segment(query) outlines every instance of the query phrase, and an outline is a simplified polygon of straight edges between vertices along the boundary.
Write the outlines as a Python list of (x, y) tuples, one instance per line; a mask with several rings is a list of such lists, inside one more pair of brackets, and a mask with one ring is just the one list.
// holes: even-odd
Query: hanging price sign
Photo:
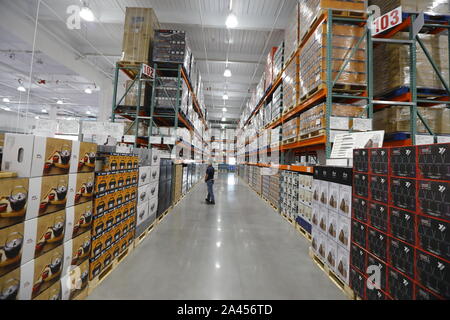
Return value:
[(151, 67), (145, 64), (143, 64), (142, 67), (142, 74), (145, 75), (151, 79), (154, 79), (155, 74), (154, 76), (155, 71), (154, 68)]
[(396, 26), (402, 23), (402, 8), (401, 6), (387, 13), (382, 16), (377, 18), (373, 21), (372, 30), (372, 35), (376, 35)]

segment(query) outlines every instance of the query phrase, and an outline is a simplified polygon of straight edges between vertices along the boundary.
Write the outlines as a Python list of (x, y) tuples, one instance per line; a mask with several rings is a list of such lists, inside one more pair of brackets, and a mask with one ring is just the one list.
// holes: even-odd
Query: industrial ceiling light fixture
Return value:
[(3, 97), (3, 102), (8, 103), (10, 102), (10, 99), (6, 97), (4, 99)]
[(83, 91), (87, 94), (92, 94), (92, 89), (88, 88), (87, 88)]
[(7, 111), (11, 111), (11, 108), (7, 107), (3, 107), (3, 110)]
[(225, 106), (222, 110), (223, 112), (227, 112), (227, 108)]
[(91, 111), (87, 110), (89, 111), (86, 111), (87, 116), (88, 115), (91, 115)]
[(26, 92), (26, 90), (24, 86), (23, 87), (23, 83), (21, 79), (18, 80), (19, 84), (19, 85), (17, 89), (19, 92)]
[(221, 121), (224, 122), (226, 121), (226, 118), (224, 117), (222, 117)]
[(57, 104), (60, 105), (62, 105), (64, 103), (63, 100), (59, 99), (58, 101), (57, 99)]
[(80, 17), (84, 20), (90, 22), (94, 21), (95, 19), (95, 17), (92, 11), (89, 7), (86, 2), (83, 2), (83, 6), (80, 11)]
[(224, 77), (227, 77), (228, 78), (232, 76), (231, 70), (227, 67), (226, 68), (224, 72)]
[(233, 13), (232, 8), (232, 0), (230, 0), (230, 4), (229, 9), (230, 12), (226, 19), (225, 23), (227, 28), (229, 29), (236, 28), (238, 24), (238, 20), (235, 14)]
[(43, 113), (47, 113), (47, 111), (44, 107), (41, 111)]
[(228, 100), (229, 98), (228, 94), (225, 92), (223, 96), (223, 100)]

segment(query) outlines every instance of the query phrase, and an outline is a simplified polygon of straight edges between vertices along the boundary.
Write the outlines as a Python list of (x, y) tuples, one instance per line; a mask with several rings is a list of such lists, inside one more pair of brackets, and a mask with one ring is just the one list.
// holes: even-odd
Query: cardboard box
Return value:
[(319, 227), (322, 232), (326, 234), (327, 233), (328, 219), (328, 211), (327, 207), (321, 206), (319, 210)]
[(370, 191), (371, 199), (382, 203), (388, 203), (388, 195), (389, 191), (388, 184), (388, 177), (386, 176), (374, 175), (370, 175), (369, 180), (370, 178), (369, 186), (370, 184)]
[(19, 293), (21, 285), (20, 286), (21, 274), (21, 268), (17, 267), (8, 273), (4, 275), (0, 275), (0, 288), (2, 289), (0, 293), (0, 300), (18, 300), (20, 296)]
[(368, 220), (368, 214), (369, 202), (368, 200), (356, 197), (353, 197), (352, 202), (352, 217), (359, 220), (363, 222), (367, 222)]
[(355, 220), (352, 220), (351, 234), (352, 238), (352, 242), (354, 242), (361, 246), (361, 247), (366, 248), (367, 229), (368, 229), (365, 225)]
[(97, 149), (97, 144), (93, 143), (84, 142), (76, 141), (72, 141), (72, 157), (70, 169), (70, 173), (94, 172), (95, 168), (96, 155)]
[(160, 167), (158, 166), (152, 166), (151, 169), (150, 183), (153, 183), (159, 181), (160, 169)]
[(60, 280), (60, 284), (62, 293), (61, 298), (63, 300), (77, 300), (85, 298), (87, 296), (89, 273), (89, 263), (90, 262), (86, 261), (76, 268), (73, 269)]
[(338, 212), (343, 215), (349, 217), (351, 216), (352, 204), (352, 187), (350, 186), (340, 184), (339, 187), (338, 208)]
[(158, 190), (159, 182), (153, 182), (148, 185), (149, 195), (149, 199), (151, 199), (157, 197), (158, 197)]
[(399, 240), (391, 238), (389, 240), (389, 258), (390, 256), (389, 262), (393, 267), (407, 275), (412, 278), (414, 278), (414, 253), (415, 251), (413, 247)]
[(321, 181), (315, 178), (314, 177), (312, 184), (313, 198), (313, 202), (315, 202), (319, 204), (320, 202), (319, 197), (320, 199), (320, 191)]
[(320, 240), (320, 233), (318, 228), (316, 228), (313, 224), (311, 231), (311, 238), (312, 236), (311, 244), (311, 248), (317, 255), (318, 253), (319, 246)]
[(57, 176), (36, 177), (29, 180), (30, 200), (26, 218), (30, 219), (47, 214), (65, 209), (66, 207), (72, 206), (74, 202), (72, 197), (75, 189), (73, 184), (69, 187), (69, 175), (61, 175)]
[(10, 171), (17, 172), (18, 177), (30, 177), (32, 164), (33, 154), (34, 136), (32, 135), (17, 134), (7, 133), (5, 136), (2, 158), (2, 170), (6, 171)]
[[(416, 181), (411, 179), (391, 178), (390, 183), (391, 204), (399, 208), (410, 210), (414, 212), (416, 209), (417, 192), (416, 187)], [(420, 194), (419, 196), (419, 202), (420, 200)]]
[(416, 146), (410, 147), (399, 147), (390, 149), (390, 167), (391, 169), (390, 174), (394, 176), (403, 177), (407, 177), (416, 178)]
[(64, 241), (67, 241), (91, 229), (93, 217), (93, 202), (86, 202), (75, 206), (66, 208), (66, 228), (65, 237)]
[[(391, 235), (397, 238), (407, 242), (413, 245), (415, 244), (415, 227), (416, 215), (407, 211), (395, 208), (390, 207), (390, 231)], [(420, 228), (419, 230), (419, 238), (420, 236)]]
[(369, 178), (367, 174), (354, 173), (353, 178), (353, 185), (354, 193), (358, 196), (367, 199), (369, 194)]
[(140, 167), (139, 170), (139, 186), (147, 185), (150, 181), (151, 167), (149, 166), (145, 166), (147, 167)]
[(27, 262), (33, 258), (35, 259), (49, 251), (63, 244), (67, 225), (65, 209), (53, 213), (30, 220), (25, 222), (25, 230), (26, 234), (25, 236), (26, 242), (25, 247), (30, 243), (34, 244), (34, 253), (29, 260), (23, 262)]
[(42, 293), (33, 299), (34, 300), (65, 300), (63, 299), (62, 288), (62, 278), (61, 281), (59, 281), (55, 282), (52, 286), (47, 289)]
[[(32, 160), (31, 177), (37, 177), (51, 175), (60, 175), (69, 174), (72, 162), (74, 160), (76, 161), (72, 166), (77, 166), (78, 162), (78, 156), (79, 148), (74, 155), (72, 146), (72, 141), (70, 140), (51, 138), (35, 136), (34, 139), (33, 156)], [(75, 159), (72, 158), (75, 156)]]
[(412, 300), (413, 298), (414, 287), (414, 283), (408, 278), (404, 276), (400, 273), (394, 269), (389, 268), (388, 273), (388, 279), (389, 293), (392, 298), (399, 300)]
[(335, 241), (329, 238), (328, 238), (326, 242), (326, 261), (328, 265), (332, 270), (336, 270), (337, 252), (338, 245), (337, 244)]
[(337, 212), (338, 210), (339, 188), (339, 184), (331, 182), (327, 185), (329, 185), (328, 194), (328, 207), (329, 209), (334, 211)]
[(344, 247), (348, 250), (350, 249), (350, 245), (351, 239), (350, 240), (351, 223), (351, 219), (348, 217), (340, 215), (338, 215), (337, 220), (337, 240), (338, 244)]
[[(419, 209), (421, 213), (429, 215), (438, 218), (450, 221), (450, 182), (426, 180), (420, 180), (418, 183), (418, 199)], [(414, 193), (411, 191), (408, 196), (407, 200), (411, 201), (410, 195), (411, 197)], [(407, 209), (411, 208), (412, 204), (411, 203)], [(399, 201), (396, 197), (395, 199)]]
[(387, 257), (387, 249), (388, 237), (384, 234), (380, 232), (373, 229), (369, 229), (368, 232), (368, 248), (369, 252), (376, 256), (380, 258), (381, 260), (386, 261)]
[(148, 185), (145, 185), (138, 188), (138, 206), (139, 206), (148, 201), (149, 197), (149, 194)]
[(383, 205), (378, 203), (370, 202), (369, 205), (369, 211), (370, 222), (369, 224), (373, 227), (379, 230), (386, 232), (388, 231), (388, 209), (387, 205)]
[[(380, 278), (379, 289), (386, 290), (387, 269), (387, 264), (382, 261), (369, 254), (368, 256), (367, 254), (367, 269), (371, 267), (376, 267), (380, 272)], [(368, 274), (367, 270), (366, 271), (365, 273), (367, 277), (369, 277), (374, 273), (371, 270), (371, 274)], [(366, 292), (373, 291), (368, 288)], [(372, 282), (376, 287), (377, 284)]]
[(327, 223), (327, 235), (329, 239), (337, 240), (338, 232), (337, 234), (338, 226), (338, 214), (335, 212), (331, 210), (328, 210)]
[(362, 299), (365, 299), (366, 280), (359, 272), (352, 268), (350, 268), (350, 286), (354, 291), (356, 296), (357, 296)]
[(445, 299), (450, 299), (450, 263), (446, 261), (427, 253), (418, 250), (416, 256), (416, 272), (417, 270), (416, 278), (420, 283), (430, 290), (439, 295)]
[(95, 178), (94, 173), (80, 173), (76, 174), (69, 174), (69, 192), (70, 196), (67, 202), (67, 207), (68, 207), (86, 202), (92, 201), (94, 192), (94, 182)]
[(350, 255), (348, 250), (338, 245), (337, 250), (336, 271), (339, 278), (344, 281), (348, 286), (349, 283)]
[(27, 238), (25, 231), (25, 223), (20, 223), (0, 230), (0, 242), (2, 246), (0, 249), (0, 276), (4, 275), (12, 271), (16, 268), (20, 266), (24, 257), (25, 257), (29, 260), (33, 259), (34, 247), (34, 241), (31, 246), (25, 247)]
[(427, 251), (437, 255), (446, 260), (450, 261), (450, 222), (446, 222), (441, 220), (434, 219), (430, 217), (426, 217), (420, 216), (418, 219), (418, 243), (421, 248)]
[(79, 266), (85, 262), (89, 260), (91, 249), (91, 234), (89, 231), (80, 235), (75, 238), (64, 243), (64, 249), (67, 254), (71, 253), (71, 257), (70, 266)]
[(0, 229), (25, 221), (30, 201), (29, 182), (29, 178), (7, 178), (1, 179), (0, 190)]
[(149, 218), (149, 202), (147, 201), (142, 203), (139, 205), (138, 203), (136, 221), (136, 225), (138, 226), (142, 223), (147, 219)]
[(329, 196), (329, 183), (326, 181), (321, 180), (320, 183), (320, 191), (319, 200), (322, 205), (327, 206), (328, 206)]
[(366, 262), (367, 256), (367, 252), (356, 245), (352, 243), (350, 251), (351, 257), (351, 266), (357, 269), (361, 272), (365, 273), (367, 268), (366, 267), (367, 263)]
[(422, 146), (417, 146), (418, 152), (418, 162), (419, 176), (420, 178), (442, 180), (450, 180), (450, 144), (438, 144)]

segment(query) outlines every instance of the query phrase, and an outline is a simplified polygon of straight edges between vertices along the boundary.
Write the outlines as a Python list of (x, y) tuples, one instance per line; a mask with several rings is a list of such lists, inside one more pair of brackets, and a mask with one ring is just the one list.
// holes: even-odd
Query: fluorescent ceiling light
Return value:
[(232, 75), (231, 70), (228, 68), (226, 68), (224, 72), (224, 77), (231, 77)]
[(88, 88), (87, 88), (83, 91), (87, 94), (92, 94), (92, 89)]
[(228, 100), (229, 98), (230, 97), (226, 94), (228, 93), (224, 93), (223, 98), (223, 100)]
[(21, 85), (16, 89), (21, 92), (26, 92), (26, 90), (24, 86)]
[(39, 118), (39, 116), (35, 116), (35, 119), (38, 120)]
[(91, 115), (91, 113), (89, 110), (87, 111), (86, 112), (87, 115)]
[(10, 102), (10, 99), (5, 97), (4, 99), (3, 97), (3, 102), (8, 103)]
[(228, 16), (225, 23), (227, 28), (236, 28), (238, 24), (238, 20), (235, 14), (231, 12)]
[(11, 109), (10, 108), (5, 106), (4, 108), (3, 106), (3, 110), (7, 111), (11, 111)]
[(225, 106), (222, 110), (224, 111), (222, 112), (226, 112), (227, 110), (227, 108)]
[(47, 113), (47, 110), (45, 108), (40, 111), (43, 113)]
[(91, 9), (85, 6), (85, 7), (82, 8), (80, 12), (80, 17), (84, 20), (90, 22), (94, 21), (95, 18), (93, 13)]
[(63, 103), (63, 101), (62, 100), (58, 100), (57, 103), (57, 104), (62, 105)]
[(224, 118), (223, 116), (221, 120), (223, 121), (221, 122), (223, 122), (227, 121), (226, 120), (225, 116)]

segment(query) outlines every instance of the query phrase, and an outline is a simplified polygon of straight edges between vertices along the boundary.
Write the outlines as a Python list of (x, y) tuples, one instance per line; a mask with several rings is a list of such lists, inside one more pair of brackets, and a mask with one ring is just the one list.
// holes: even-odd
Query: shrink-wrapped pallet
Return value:
[(319, 16), (323, 9), (331, 9), (347, 11), (361, 12), (361, 13), (365, 11), (365, 0), (342, 0), (344, 1), (336, 0), (301, 0), (300, 3), (300, 40), (302, 40), (311, 28), (314, 22)]
[(288, 61), (289, 59), (296, 50), (298, 46), (299, 42), (299, 10), (300, 6), (299, 1), (294, 1), (296, 2), (294, 10), (292, 10), (288, 19), (287, 27), (285, 31), (285, 36), (284, 40), (285, 46), (285, 61)]
[(423, 11), (430, 14), (449, 14), (450, 10), (448, 2), (444, 1), (438, 3), (432, 0), (369, 0), (369, 5), (375, 5), (379, 6), (381, 10), (381, 14), (386, 13), (402, 5), (402, 12), (419, 12)]
[[(410, 50), (408, 45), (397, 45), (382, 43), (374, 48), (374, 66), (376, 66), (374, 73), (374, 92), (375, 96), (381, 96), (387, 94), (400, 87), (410, 87), (410, 60), (409, 56)], [(437, 66), (447, 83), (449, 83), (448, 39), (446, 35), (435, 35), (421, 34), (420, 38), (431, 55), (434, 62)], [(416, 54), (417, 64), (417, 70), (416, 75), (418, 88), (440, 89), (444, 89), (443, 85), (421, 47), (417, 44)], [(408, 39), (409, 35), (406, 33), (400, 33), (393, 38), (398, 39)]]
[[(331, 52), (332, 70), (332, 81), (334, 81), (343, 67), (346, 59), (351, 58), (348, 62), (336, 83), (339, 86), (352, 85), (359, 87), (366, 85), (366, 44), (365, 39), (361, 42), (354, 55), (350, 58), (352, 50), (364, 34), (365, 28), (357, 25), (341, 23), (333, 23), (332, 29), (332, 48)], [(300, 98), (305, 99), (307, 95), (315, 92), (327, 79), (327, 23), (322, 23), (314, 32), (314, 33), (306, 42), (300, 54)]]
[(296, 116), (296, 118), (290, 120), (282, 124), (282, 133), (283, 141), (289, 140), (290, 139), (297, 138), (299, 130), (299, 122), (300, 118)]
[(283, 110), (286, 110), (297, 104), (298, 100), (299, 79), (297, 58), (294, 58), (289, 65), (286, 66), (282, 83), (283, 87)]
[(154, 37), (154, 31), (160, 28), (158, 20), (153, 9), (151, 8), (137, 8), (127, 7), (126, 9), (124, 30), (121, 61), (135, 63), (149, 63), (152, 56), (152, 49)]

